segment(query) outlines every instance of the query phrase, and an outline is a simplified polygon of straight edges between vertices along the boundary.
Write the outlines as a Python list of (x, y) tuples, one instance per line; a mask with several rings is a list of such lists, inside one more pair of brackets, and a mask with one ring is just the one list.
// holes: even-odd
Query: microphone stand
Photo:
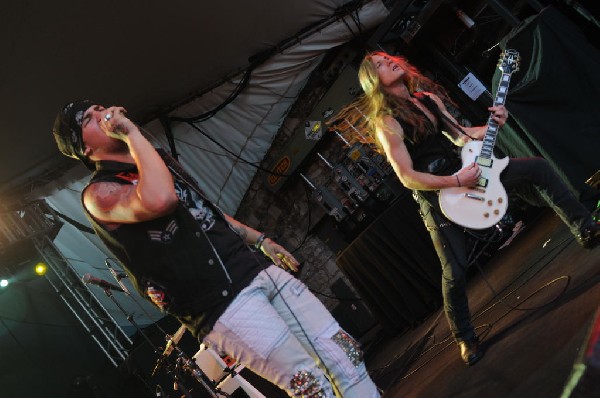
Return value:
[[(147, 318), (154, 322), (156, 326), (160, 332), (166, 335), (167, 334), (165, 330), (163, 330), (154, 318), (144, 307), (136, 298), (134, 294), (130, 294), (127, 292), (125, 292), (132, 301), (137, 305)], [(111, 257), (105, 257), (105, 264), (108, 270), (115, 269), (110, 265), (109, 260), (116, 262), (117, 260)], [(116, 275), (111, 272), (111, 274), (116, 281), (119, 285), (124, 284)], [(122, 279), (127, 278), (127, 274), (123, 274), (125, 275)]]
[[(150, 346), (156, 355), (160, 355), (159, 352), (158, 347), (151, 341), (147, 335), (134, 319), (132, 314), (129, 314), (116, 299), (110, 289), (105, 287), (103, 290), (107, 297), (109, 297), (113, 302), (126, 317), (129, 322), (131, 323), (144, 339)], [(168, 365), (166, 369), (167, 374), (172, 377), (175, 384), (180, 388), (182, 393), (184, 397), (189, 398), (193, 398), (188, 389), (180, 383), (178, 382), (178, 378), (176, 374), (173, 374), (169, 366)]]
[(172, 345), (177, 353), (177, 361), (181, 364), (183, 369), (189, 371), (194, 378), (202, 385), (203, 385), (212, 397), (217, 398), (223, 397), (227, 398), (231, 398), (231, 395), (222, 391), (214, 387), (214, 382), (208, 378), (204, 372), (200, 368), (196, 362), (187, 357), (183, 351), (175, 344)]

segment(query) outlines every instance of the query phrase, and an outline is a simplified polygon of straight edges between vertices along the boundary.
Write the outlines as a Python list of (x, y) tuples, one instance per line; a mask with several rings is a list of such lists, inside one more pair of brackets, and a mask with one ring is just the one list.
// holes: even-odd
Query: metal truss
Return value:
[(32, 242), (39, 255), (51, 271), (46, 274), (46, 278), (58, 295), (115, 367), (119, 366), (128, 355), (128, 351), (132, 348), (132, 341), (107, 310), (75, 271), (52, 241), (62, 226), (62, 222), (44, 200), (39, 200), (28, 204), (20, 209), (3, 212), (0, 216), (0, 251), (26, 240)]

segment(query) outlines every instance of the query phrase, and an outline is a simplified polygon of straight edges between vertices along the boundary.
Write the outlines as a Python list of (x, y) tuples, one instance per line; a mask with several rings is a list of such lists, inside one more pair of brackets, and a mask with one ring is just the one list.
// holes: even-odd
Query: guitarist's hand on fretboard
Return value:
[(499, 105), (495, 106), (492, 106), (487, 109), (491, 112), (491, 116), (493, 120), (497, 123), (499, 127), (501, 127), (506, 123), (508, 116), (508, 111), (504, 105)]

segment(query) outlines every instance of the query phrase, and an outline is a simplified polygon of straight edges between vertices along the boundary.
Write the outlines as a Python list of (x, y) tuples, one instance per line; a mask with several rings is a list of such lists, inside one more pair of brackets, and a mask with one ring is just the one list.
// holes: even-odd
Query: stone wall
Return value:
[[(259, 230), (291, 251), (303, 265), (298, 275), (330, 310), (338, 303), (330, 289), (331, 284), (343, 276), (335, 262), (336, 255), (323, 240), (316, 236), (313, 229), (326, 217), (331, 217), (310, 197), (312, 192), (299, 175), (300, 171), (318, 185), (331, 182), (332, 174), (325, 164), (319, 160), (313, 151), (275, 194), (266, 187), (263, 170), (257, 173), (240, 205), (236, 214), (237, 219)], [(314, 73), (300, 95), (299, 99), (290, 111), (261, 166), (265, 168), (275, 159), (295, 131), (303, 125), (316, 105), (336, 79), (342, 69), (352, 60), (351, 53), (343, 47), (332, 51), (326, 56), (319, 69)], [(318, 150), (328, 158), (341, 148), (343, 143), (329, 133), (325, 133), (318, 145)]]

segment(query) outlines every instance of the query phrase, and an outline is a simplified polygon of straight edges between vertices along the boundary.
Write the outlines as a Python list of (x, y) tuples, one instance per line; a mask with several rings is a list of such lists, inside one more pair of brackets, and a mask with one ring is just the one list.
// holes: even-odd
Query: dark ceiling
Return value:
[(250, 57), (268, 50), (311, 25), (327, 18), (348, 0), (292, 1), (264, 0), (220, 2), (173, 0), (168, 2), (107, 0), (100, 2), (65, 0), (54, 2), (37, 0), (3, 3), (0, 19), (0, 41), (2, 56), (0, 60), (0, 151), (0, 193), (27, 183), (65, 164), (54, 145), (50, 132), (54, 117), (62, 105), (73, 99), (89, 98), (102, 103), (124, 105), (135, 120), (142, 121), (189, 98), (248, 66)]

